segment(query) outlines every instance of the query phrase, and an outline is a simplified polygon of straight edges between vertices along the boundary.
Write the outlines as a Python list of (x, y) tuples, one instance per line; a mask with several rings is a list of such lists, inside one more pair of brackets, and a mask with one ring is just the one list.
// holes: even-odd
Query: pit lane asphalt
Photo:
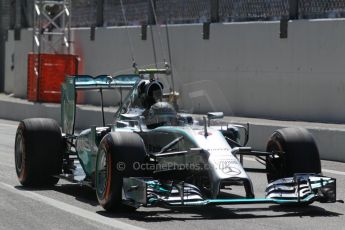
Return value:
[[(242, 229), (253, 229), (257, 230), (264, 229), (344, 229), (345, 217), (345, 207), (344, 203), (325, 204), (315, 203), (310, 206), (302, 208), (282, 207), (277, 205), (263, 204), (190, 208), (177, 209), (149, 208), (141, 208), (135, 213), (123, 213), (109, 214), (103, 211), (98, 204), (93, 190), (60, 180), (59, 184), (51, 189), (25, 189), (19, 185), (15, 173), (13, 151), (15, 133), (18, 122), (0, 120), (0, 229), (117, 229), (128, 229), (136, 227), (151, 229)], [(345, 163), (322, 161), (323, 168), (326, 169), (324, 175), (337, 178), (337, 199), (345, 201)], [(266, 184), (265, 174), (248, 173), (253, 181), (256, 197), (263, 197)], [(245, 166), (249, 167), (260, 166), (254, 160), (245, 158)], [(243, 191), (243, 188), (233, 188), (234, 192)]]

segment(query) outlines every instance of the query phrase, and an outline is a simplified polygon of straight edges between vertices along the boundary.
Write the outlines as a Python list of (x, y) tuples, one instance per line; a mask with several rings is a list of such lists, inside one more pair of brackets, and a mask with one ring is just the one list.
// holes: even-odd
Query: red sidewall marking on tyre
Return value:
[(18, 178), (20, 182), (23, 182), (27, 176), (27, 171), (25, 161), (26, 163), (26, 145), (24, 137), (24, 130), (21, 130), (20, 136), (21, 134), (22, 138), (22, 141), (21, 139), (23, 146), (23, 153), (21, 155), (23, 156), (21, 156), (22, 158), (20, 174), (19, 174)]
[(107, 175), (106, 186), (106, 190), (104, 195), (104, 199), (107, 201), (109, 197), (111, 185), (112, 169), (111, 170), (112, 166), (112, 161), (111, 154), (107, 154)]

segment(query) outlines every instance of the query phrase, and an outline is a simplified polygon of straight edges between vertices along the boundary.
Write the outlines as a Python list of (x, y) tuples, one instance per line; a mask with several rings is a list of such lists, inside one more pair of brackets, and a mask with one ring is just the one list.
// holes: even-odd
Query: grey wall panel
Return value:
[[(224, 111), (228, 115), (271, 118), (276, 119), (313, 121), (324, 122), (345, 122), (345, 67), (344, 63), (345, 43), (345, 20), (302, 20), (289, 22), (287, 39), (279, 39), (279, 22), (262, 22), (219, 24), (211, 24), (210, 40), (202, 40), (202, 24), (186, 25), (175, 25), (169, 26), (174, 75), (177, 88), (187, 100), (183, 101), (184, 106), (195, 112), (204, 112), (212, 110)], [(111, 74), (132, 71), (130, 50), (128, 41), (132, 41), (135, 57), (138, 65), (143, 66), (154, 63), (150, 33), (145, 41), (141, 41), (141, 29), (137, 27), (132, 27), (128, 29), (130, 36), (129, 40), (125, 28), (96, 28), (96, 41), (90, 41), (90, 31), (86, 29), (77, 29), (73, 31), (74, 41), (74, 52), (81, 56), (82, 73), (94, 75), (107, 73)], [(21, 86), (14, 89), (16, 96), (25, 97), (26, 93), (26, 57), (31, 45), (31, 32), (23, 30), (22, 35), (22, 40), (15, 43), (15, 61), (16, 65), (15, 76), (15, 85), (20, 82)], [(167, 58), (167, 48), (164, 29), (159, 31), (154, 27), (154, 37), (157, 50), (157, 59), (163, 62), (163, 57)], [(86, 95), (86, 102), (96, 103), (100, 100), (92, 96)], [(158, 31), (162, 35), (163, 49), (161, 49)]]
[(14, 47), (15, 49), (14, 42), (14, 35), (13, 31), (8, 31), (8, 42), (5, 43), (5, 58), (4, 67), (5, 73), (4, 92), (9, 94), (14, 92), (15, 78), (15, 67), (16, 67), (14, 62), (15, 60), (15, 52)]
[[(14, 43), (14, 81), (15, 85), (13, 93), (18, 97), (22, 98), (26, 98), (27, 94), (27, 64), (28, 54), (32, 49), (32, 30), (28, 30), (22, 29), (21, 34), (21, 40), (17, 41), (13, 41)], [(8, 54), (7, 57), (9, 56)]]
[[(4, 91), (5, 79), (5, 32), (7, 32), (0, 27), (0, 92), (2, 92)], [(0, 23), (1, 25), (1, 21), (0, 19)]]

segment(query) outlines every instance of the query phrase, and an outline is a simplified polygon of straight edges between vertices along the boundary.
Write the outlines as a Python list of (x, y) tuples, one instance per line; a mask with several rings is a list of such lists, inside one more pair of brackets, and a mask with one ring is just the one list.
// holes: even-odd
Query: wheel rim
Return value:
[(103, 148), (99, 153), (97, 160), (96, 180), (96, 186), (97, 194), (100, 199), (103, 199), (106, 191), (107, 185), (108, 174), (108, 170), (107, 157), (105, 152)]
[(18, 132), (16, 137), (15, 144), (15, 164), (18, 175), (19, 176), (20, 176), (22, 172), (24, 167), (25, 151), (25, 145), (23, 136), (21, 132)]
[(285, 176), (285, 158), (283, 149), (280, 143), (275, 140), (272, 140), (268, 143), (267, 152), (275, 152), (275, 157), (267, 157), (266, 168), (268, 171), (268, 175), (267, 173), (268, 178), (270, 181), (275, 180), (281, 178)]

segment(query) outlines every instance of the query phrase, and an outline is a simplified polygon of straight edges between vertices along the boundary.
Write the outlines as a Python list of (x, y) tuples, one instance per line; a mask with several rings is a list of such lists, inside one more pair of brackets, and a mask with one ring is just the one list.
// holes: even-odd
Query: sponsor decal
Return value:
[(228, 148), (207, 148), (209, 149), (205, 149), (208, 151), (232, 151)]

